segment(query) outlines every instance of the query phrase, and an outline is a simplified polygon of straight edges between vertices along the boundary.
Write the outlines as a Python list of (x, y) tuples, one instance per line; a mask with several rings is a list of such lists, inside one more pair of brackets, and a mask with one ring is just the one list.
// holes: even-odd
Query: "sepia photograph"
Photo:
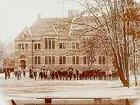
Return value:
[(140, 105), (140, 0), (0, 0), (0, 105)]

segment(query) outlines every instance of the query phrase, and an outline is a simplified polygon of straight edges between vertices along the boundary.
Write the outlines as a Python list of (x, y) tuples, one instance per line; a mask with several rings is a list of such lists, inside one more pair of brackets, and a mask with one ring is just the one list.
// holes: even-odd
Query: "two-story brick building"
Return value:
[[(86, 67), (88, 66), (86, 56), (81, 52), (76, 51), (79, 49), (80, 45), (80, 40), (81, 36), (77, 35), (79, 34), (72, 31), (78, 27), (76, 25), (72, 24), (73, 19), (75, 19), (70, 16), (63, 18), (43, 18), (39, 15), (38, 14), (38, 18), (34, 24), (30, 27), (26, 27), (17, 37), (14, 41), (15, 41), (15, 67), (20, 66), (23, 68), (33, 66), (33, 68), (39, 68), (43, 66), (63, 67), (73, 66), (74, 67)], [(96, 57), (96, 61), (94, 65), (98, 67), (107, 67), (109, 68), (111, 64), (109, 59), (105, 56), (97, 55)]]

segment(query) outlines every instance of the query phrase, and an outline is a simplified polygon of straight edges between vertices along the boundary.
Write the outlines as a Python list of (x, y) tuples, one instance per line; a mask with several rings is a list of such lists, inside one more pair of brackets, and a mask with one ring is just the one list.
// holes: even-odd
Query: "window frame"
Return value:
[(63, 60), (62, 56), (59, 56), (59, 64), (63, 64), (63, 61), (61, 60)]
[(38, 43), (38, 50), (42, 49), (41, 48), (41, 43)]

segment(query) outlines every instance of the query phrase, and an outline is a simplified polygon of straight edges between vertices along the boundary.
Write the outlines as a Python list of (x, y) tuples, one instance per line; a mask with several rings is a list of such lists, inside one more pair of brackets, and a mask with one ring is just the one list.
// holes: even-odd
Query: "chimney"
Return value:
[(41, 17), (41, 14), (38, 14), (38, 21)]

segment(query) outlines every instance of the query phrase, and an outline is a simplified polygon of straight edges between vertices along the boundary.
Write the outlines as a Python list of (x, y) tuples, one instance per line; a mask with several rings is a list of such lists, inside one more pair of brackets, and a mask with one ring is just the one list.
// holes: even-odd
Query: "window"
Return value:
[(42, 57), (38, 56), (38, 64), (41, 64), (41, 58)]
[(21, 50), (21, 44), (18, 44), (18, 49)]
[(49, 43), (49, 49), (51, 49), (51, 45), (52, 43), (51, 38), (48, 39)]
[(75, 49), (75, 43), (73, 41), (72, 45), (72, 49)]
[(62, 56), (59, 56), (59, 64), (62, 64)]
[(59, 49), (66, 49), (66, 43), (59, 43)]
[(72, 45), (72, 49), (79, 49), (79, 42), (73, 42)]
[(99, 64), (105, 64), (105, 56), (99, 56)]
[(101, 61), (101, 56), (99, 56), (99, 64), (103, 63)]
[(59, 64), (66, 64), (66, 56), (59, 56)]
[(66, 56), (63, 56), (63, 64), (66, 64)]
[(72, 59), (72, 63), (75, 64), (79, 64), (79, 56), (73, 56)]
[(52, 42), (52, 49), (55, 49), (55, 39), (53, 37)]
[(48, 64), (48, 56), (45, 56), (45, 64)]
[(45, 38), (45, 49), (48, 49), (48, 40), (49, 39)]
[(103, 62), (104, 65), (105, 63), (105, 56), (102, 56)]
[(34, 49), (37, 49), (35, 50), (40, 49), (41, 49), (41, 44), (39, 43), (35, 43), (34, 45)]
[(37, 56), (35, 56), (35, 64), (37, 64)]
[(63, 49), (66, 49), (66, 43), (63, 43)]
[(59, 49), (62, 49), (62, 43), (59, 43)]
[(51, 64), (51, 56), (49, 56), (49, 64)]
[(26, 43), (25, 45), (25, 49), (28, 49), (28, 44)]
[(79, 64), (79, 56), (76, 56), (76, 64)]
[(87, 57), (85, 55), (83, 58), (83, 63), (86, 64), (87, 64)]
[(35, 64), (41, 64), (41, 57), (39, 56), (35, 56)]
[(76, 49), (79, 49), (79, 43), (76, 43)]
[(55, 64), (55, 56), (45, 56), (45, 64)]
[(22, 44), (22, 49), (24, 49), (24, 44)]
[(38, 43), (38, 49), (41, 49), (41, 45), (42, 44)]
[(34, 44), (34, 49), (37, 49), (37, 43)]
[(52, 56), (52, 64), (55, 64), (55, 56)]
[(45, 38), (45, 49), (55, 49), (55, 38)]
[(75, 64), (75, 56), (73, 56), (72, 59), (72, 64)]

